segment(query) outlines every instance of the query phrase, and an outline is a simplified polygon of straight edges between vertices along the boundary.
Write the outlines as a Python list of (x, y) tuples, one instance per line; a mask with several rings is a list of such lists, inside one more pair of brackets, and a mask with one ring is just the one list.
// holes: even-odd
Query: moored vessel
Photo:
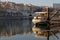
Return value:
[(32, 20), (32, 21), (34, 24), (39, 23), (45, 23), (47, 20), (47, 12), (35, 12), (35, 15), (33, 19)]

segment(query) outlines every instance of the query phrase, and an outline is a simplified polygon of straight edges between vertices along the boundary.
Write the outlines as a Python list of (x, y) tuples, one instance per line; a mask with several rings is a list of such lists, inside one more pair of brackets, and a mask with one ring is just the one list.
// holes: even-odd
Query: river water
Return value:
[[(46, 38), (44, 37), (38, 37), (33, 33), (32, 28), (34, 26), (31, 20), (0, 20), (0, 40), (46, 40)], [(51, 36), (50, 35), (50, 40), (57, 40), (57, 39), (56, 38), (57, 37)], [(59, 39), (60, 40), (60, 38), (60, 33), (55, 34), (59, 37)]]

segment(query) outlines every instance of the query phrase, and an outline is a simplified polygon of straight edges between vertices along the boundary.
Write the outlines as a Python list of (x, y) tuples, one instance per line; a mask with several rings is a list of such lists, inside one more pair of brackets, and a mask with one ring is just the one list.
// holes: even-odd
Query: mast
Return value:
[(47, 10), (47, 40), (49, 40), (49, 33), (50, 27), (50, 23), (49, 20), (50, 22), (49, 12), (49, 8), (47, 7), (46, 6)]

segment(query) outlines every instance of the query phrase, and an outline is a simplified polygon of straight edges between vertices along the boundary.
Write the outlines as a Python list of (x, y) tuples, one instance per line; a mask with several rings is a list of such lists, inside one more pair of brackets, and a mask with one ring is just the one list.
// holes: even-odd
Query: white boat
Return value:
[(33, 19), (32, 20), (33, 23), (35, 24), (39, 22), (46, 22), (47, 20), (47, 12), (35, 12), (35, 15)]

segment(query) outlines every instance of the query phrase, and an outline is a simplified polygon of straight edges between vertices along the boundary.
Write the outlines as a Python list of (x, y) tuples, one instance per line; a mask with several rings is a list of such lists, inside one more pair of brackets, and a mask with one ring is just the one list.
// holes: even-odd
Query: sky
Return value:
[(60, 0), (0, 0), (3, 1), (7, 1), (19, 3), (30, 4), (36, 5), (39, 6), (53, 6), (53, 3), (60, 3)]

